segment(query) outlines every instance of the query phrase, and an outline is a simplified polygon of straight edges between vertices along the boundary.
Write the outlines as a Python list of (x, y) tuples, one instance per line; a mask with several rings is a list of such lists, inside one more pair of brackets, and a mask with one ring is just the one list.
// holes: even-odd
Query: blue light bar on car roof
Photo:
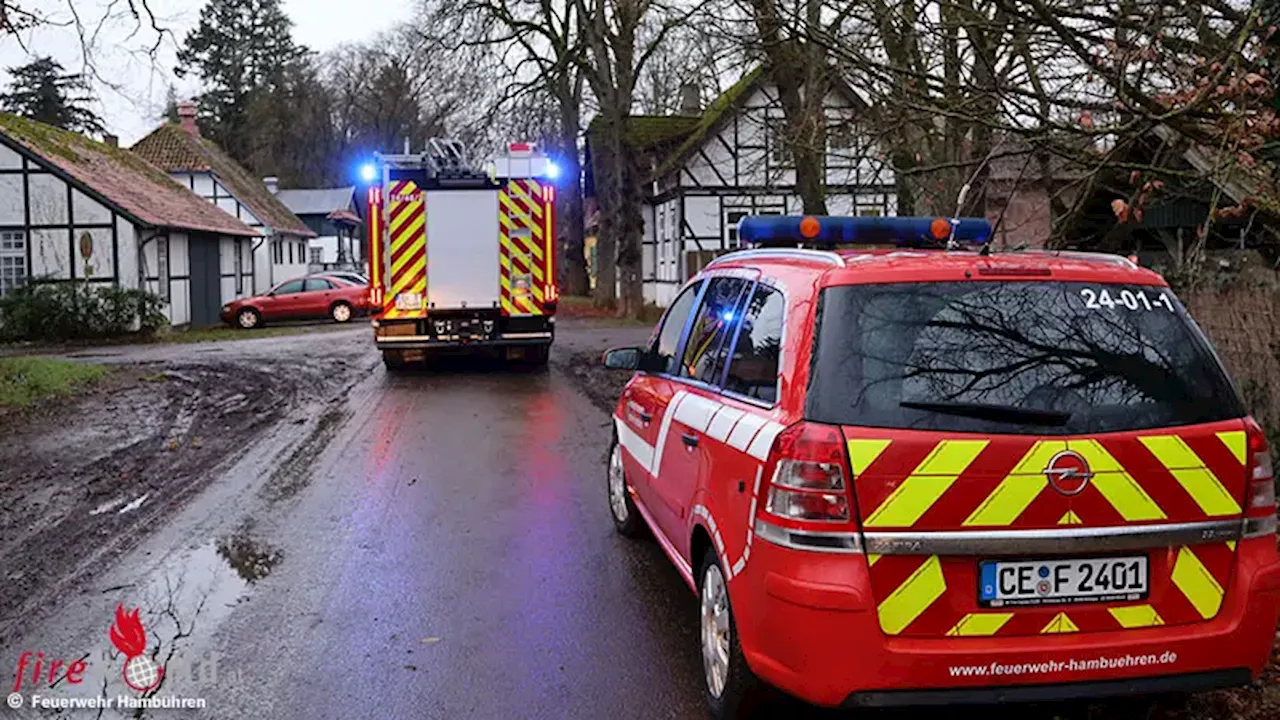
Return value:
[(962, 218), (954, 221), (946, 218), (916, 217), (783, 216), (747, 216), (738, 223), (738, 236), (741, 242), (760, 246), (805, 244), (814, 246), (852, 244), (893, 244), (905, 246), (921, 246), (936, 245), (949, 239), (954, 225), (954, 240), (966, 243), (984, 243), (991, 237), (990, 223), (984, 218)]

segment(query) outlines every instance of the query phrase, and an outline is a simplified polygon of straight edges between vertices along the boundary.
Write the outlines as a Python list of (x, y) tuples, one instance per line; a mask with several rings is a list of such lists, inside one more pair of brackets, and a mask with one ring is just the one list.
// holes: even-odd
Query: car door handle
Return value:
[(639, 416), (643, 423), (647, 424), (652, 421), (652, 415), (646, 412), (640, 412)]
[(693, 433), (682, 433), (682, 440), (686, 446), (693, 448), (698, 446), (698, 437)]

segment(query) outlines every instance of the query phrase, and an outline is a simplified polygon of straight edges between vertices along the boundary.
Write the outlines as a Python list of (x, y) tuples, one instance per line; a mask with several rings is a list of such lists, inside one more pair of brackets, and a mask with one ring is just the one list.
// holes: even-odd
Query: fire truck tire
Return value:
[(624, 537), (635, 538), (645, 535), (646, 526), (626, 488), (625, 472), (622, 460), (622, 450), (615, 433), (609, 452), (607, 472), (607, 489), (611, 513), (616, 531)]
[(698, 586), (700, 655), (703, 659), (704, 683), (711, 717), (717, 720), (731, 720), (743, 714), (750, 716), (761, 695), (762, 685), (747, 664), (738, 639), (738, 633), (729, 598), (727, 580), (719, 563), (714, 547), (708, 547), (701, 561)]
[(334, 322), (342, 324), (350, 321), (353, 315), (353, 308), (349, 303), (340, 301), (332, 305), (330, 309), (330, 315)]
[(526, 355), (527, 361), (530, 365), (541, 366), (545, 366), (549, 363), (550, 349), (550, 345), (541, 345), (532, 347), (528, 350)]
[(406, 366), (402, 351), (396, 350), (385, 350), (381, 352), (385, 368), (389, 371), (398, 371), (403, 370)]

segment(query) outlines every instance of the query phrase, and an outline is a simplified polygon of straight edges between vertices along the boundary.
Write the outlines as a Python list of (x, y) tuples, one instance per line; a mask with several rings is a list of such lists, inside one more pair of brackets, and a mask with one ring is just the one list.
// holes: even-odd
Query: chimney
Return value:
[(104, 134), (103, 139), (103, 143), (108, 146), (114, 148), (119, 148), (119, 140), (118, 136), (111, 134)]
[(190, 134), (197, 137), (200, 135), (196, 120), (197, 108), (196, 103), (189, 101), (177, 102), (177, 113), (179, 117), (179, 123), (182, 128)]
[(264, 177), (262, 181), (270, 193), (274, 195), (278, 193), (279, 188), (278, 187), (279, 182), (277, 176), (267, 176), (269, 177)]
[(685, 116), (697, 116), (702, 114), (700, 91), (700, 87), (698, 83), (694, 82), (688, 82), (681, 85), (679, 91), (679, 101), (678, 114)]

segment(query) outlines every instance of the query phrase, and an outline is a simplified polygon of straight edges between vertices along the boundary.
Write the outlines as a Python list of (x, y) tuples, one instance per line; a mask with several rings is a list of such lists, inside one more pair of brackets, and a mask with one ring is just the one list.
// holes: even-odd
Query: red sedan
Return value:
[(348, 280), (328, 275), (314, 275), (282, 282), (263, 295), (235, 300), (222, 308), (221, 317), (224, 322), (246, 329), (252, 329), (267, 321), (310, 319), (328, 317), (339, 323), (346, 323), (357, 313), (368, 312), (368, 287)]

